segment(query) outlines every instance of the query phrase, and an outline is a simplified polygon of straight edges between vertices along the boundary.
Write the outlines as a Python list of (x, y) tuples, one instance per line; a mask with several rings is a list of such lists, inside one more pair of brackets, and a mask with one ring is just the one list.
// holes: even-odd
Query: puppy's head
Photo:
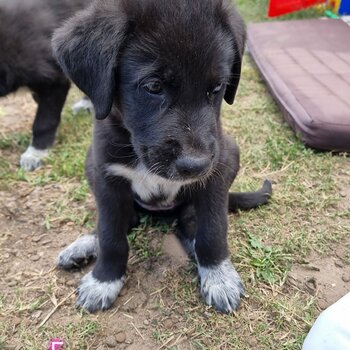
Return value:
[(121, 111), (125, 127), (129, 130), (134, 148), (142, 163), (150, 170), (166, 178), (175, 180), (198, 179), (210, 173), (219, 157), (221, 137), (221, 129), (219, 117), (222, 99), (232, 104), (238, 87), (245, 39), (244, 23), (227, 0), (106, 0), (98, 1), (71, 20), (54, 35), (53, 44), (56, 57), (64, 70), (82, 91), (88, 95), (94, 104), (97, 119), (103, 119), (109, 114), (113, 104)]

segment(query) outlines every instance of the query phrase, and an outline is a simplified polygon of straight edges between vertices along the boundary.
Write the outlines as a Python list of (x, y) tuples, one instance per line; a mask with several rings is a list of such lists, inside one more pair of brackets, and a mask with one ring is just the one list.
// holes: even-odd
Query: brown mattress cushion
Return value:
[(315, 19), (311, 20), (303, 20), (252, 24), (248, 28), (248, 43), (250, 52), (275, 99), (281, 107), (287, 121), (305, 144), (318, 149), (340, 151), (350, 151), (350, 27), (340, 20), (326, 19)]

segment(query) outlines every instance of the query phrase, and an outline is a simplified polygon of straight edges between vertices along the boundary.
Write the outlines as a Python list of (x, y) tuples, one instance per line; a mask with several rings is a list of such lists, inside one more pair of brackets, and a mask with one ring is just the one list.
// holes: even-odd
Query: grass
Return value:
[(129, 244), (133, 247), (134, 252), (138, 259), (145, 260), (149, 258), (162, 256), (162, 252), (161, 247), (155, 239), (158, 235), (158, 238), (165, 233), (169, 231), (169, 226), (165, 223), (159, 222), (155, 220), (151, 217), (146, 215), (142, 215), (140, 219), (140, 223), (138, 227), (132, 229), (128, 237)]
[[(145, 332), (149, 331), (159, 346), (166, 344), (163, 348), (179, 349), (175, 340), (184, 338), (196, 349), (278, 349), (293, 350), (299, 349), (307, 332), (319, 311), (314, 296), (288, 285), (287, 277), (292, 265), (307, 258), (311, 252), (330, 254), (336, 244), (350, 235), (350, 210), (343, 206), (340, 191), (345, 185), (344, 178), (350, 175), (349, 158), (347, 154), (334, 155), (326, 152), (317, 152), (304, 146), (285, 123), (278, 108), (271, 98), (251, 59), (247, 55), (245, 59), (239, 92), (234, 107), (224, 106), (222, 116), (225, 130), (235, 137), (241, 149), (241, 171), (232, 189), (245, 191), (257, 189), (266, 176), (273, 180), (274, 192), (270, 205), (257, 210), (230, 215), (229, 226), (229, 244), (233, 260), (245, 283), (248, 292), (239, 312), (233, 315), (222, 315), (203, 305), (198, 295), (198, 282), (193, 265), (176, 270), (163, 271), (163, 284), (155, 286), (161, 293), (155, 307), (158, 317)], [(93, 227), (95, 219), (93, 204), (83, 169), (85, 154), (91, 138), (91, 119), (86, 115), (73, 116), (68, 108), (78, 95), (74, 89), (64, 111), (56, 145), (44, 168), (34, 173), (23, 173), (17, 166), (17, 158), (29, 142), (30, 132), (0, 134), (0, 191), (7, 192), (16, 187), (28, 190), (49, 189), (51, 195), (42, 199), (48, 204), (37, 226), (45, 233), (71, 225), (78, 230), (82, 228), (89, 230)], [(40, 328), (30, 318), (33, 313), (52, 303), (52, 294), (63, 289), (55, 274), (50, 272), (48, 283), (35, 290), (19, 284), (11, 295), (0, 294), (0, 349), (5, 349), (13, 339), (13, 318), (6, 320), (3, 316), (14, 315), (22, 321), (15, 331), (16, 341), (22, 343), (25, 349), (41, 349), (53, 333), (65, 337), (69, 349), (91, 349), (109, 332), (105, 328), (107, 319), (117, 317), (115, 324), (123, 314), (113, 310), (97, 317), (74, 311), (74, 297), (58, 314), (57, 318)], [(163, 259), (160, 242), (162, 235), (173, 230), (172, 226), (156, 222), (144, 216), (140, 226), (131, 232), (129, 239), (134, 255), (141, 265), (151, 259)], [(267, 0), (237, 0), (238, 7), (248, 21), (265, 20)], [(317, 11), (311, 9), (286, 18), (313, 17), (319, 15)], [(175, 316), (180, 320), (169, 329), (164, 326), (163, 318)], [(4, 233), (0, 238), (3, 244), (8, 237)], [(61, 189), (52, 196), (56, 185)], [(349, 254), (345, 257), (350, 262)]]
[[(240, 12), (244, 18), (248, 22), (256, 22), (263, 21), (267, 19), (267, 12), (269, 0), (236, 0), (235, 2)], [(283, 20), (298, 19), (318, 17), (324, 12), (323, 8), (321, 6), (317, 7), (312, 7), (293, 13), (275, 18), (272, 20)]]

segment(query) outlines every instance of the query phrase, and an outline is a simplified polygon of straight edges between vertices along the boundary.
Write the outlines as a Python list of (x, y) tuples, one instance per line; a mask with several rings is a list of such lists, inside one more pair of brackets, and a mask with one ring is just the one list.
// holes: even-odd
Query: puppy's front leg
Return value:
[(127, 233), (133, 213), (133, 199), (130, 185), (124, 180), (118, 178), (111, 181), (104, 178), (97, 178), (95, 182), (95, 186), (94, 190), (98, 209), (98, 222), (97, 229), (99, 244), (99, 250), (96, 263), (93, 271), (84, 276), (78, 289), (78, 297), (77, 304), (91, 312), (102, 310), (109, 308), (116, 299), (124, 284), (126, 276), (126, 269), (129, 249), (127, 238)]
[(211, 305), (221, 312), (229, 313), (237, 309), (240, 303), (240, 299), (244, 294), (244, 287), (238, 274), (230, 261), (227, 242), (227, 198), (228, 186), (224, 180), (224, 176), (216, 176), (208, 182), (205, 190), (201, 190), (196, 194), (195, 205), (198, 221), (198, 228), (195, 243), (195, 251), (198, 264), (198, 269), (201, 285), (201, 293), (208, 305)]
[(43, 160), (49, 155), (49, 148), (53, 145), (57, 128), (60, 122), (61, 114), (70, 85), (69, 81), (65, 79), (58, 80), (51, 84), (44, 84), (36, 86), (31, 86), (31, 88), (35, 94), (38, 107), (35, 119), (32, 127), (33, 135), (32, 143), (21, 156), (20, 162), (21, 168), (27, 171), (32, 171), (39, 167), (43, 164)]

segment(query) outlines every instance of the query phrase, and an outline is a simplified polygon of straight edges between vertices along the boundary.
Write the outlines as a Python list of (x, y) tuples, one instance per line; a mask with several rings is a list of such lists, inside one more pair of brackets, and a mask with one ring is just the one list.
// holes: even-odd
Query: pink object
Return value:
[(63, 340), (58, 338), (53, 338), (55, 339), (51, 339), (50, 341), (48, 350), (59, 350), (63, 349), (64, 344)]

